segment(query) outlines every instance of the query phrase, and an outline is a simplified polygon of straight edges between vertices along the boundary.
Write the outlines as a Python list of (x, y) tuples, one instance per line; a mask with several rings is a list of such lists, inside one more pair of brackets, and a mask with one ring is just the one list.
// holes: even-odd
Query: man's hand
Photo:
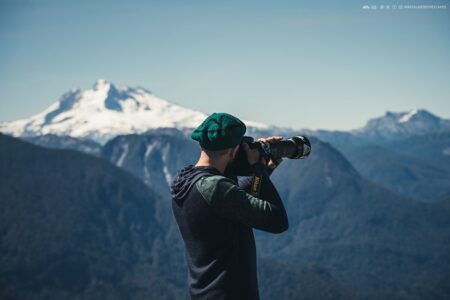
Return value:
[[(259, 138), (258, 141), (264, 144), (267, 144), (271, 142), (278, 141), (282, 140), (284, 138), (281, 136), (271, 136), (269, 137), (263, 138)], [(267, 165), (270, 169), (274, 169), (281, 163), (283, 159), (281, 158), (276, 161), (272, 161), (272, 158), (267, 164)]]
[(247, 159), (250, 165), (252, 165), (258, 162), (262, 162), (262, 163), (266, 164), (265, 160), (260, 153), (258, 149), (250, 149), (249, 145), (247, 143), (243, 143), (242, 147), (243, 146), (246, 153)]

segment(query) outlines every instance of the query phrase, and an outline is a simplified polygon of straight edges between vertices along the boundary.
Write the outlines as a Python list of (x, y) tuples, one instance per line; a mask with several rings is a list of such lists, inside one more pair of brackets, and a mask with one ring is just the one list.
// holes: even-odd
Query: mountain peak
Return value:
[(407, 135), (416, 134), (427, 134), (433, 132), (438, 132), (448, 130), (450, 129), (450, 121), (442, 119), (424, 109), (413, 109), (406, 112), (395, 112), (387, 111), (383, 116), (369, 120), (366, 125), (366, 126), (360, 129), (354, 130), (355, 133), (371, 138), (395, 138)]
[(435, 120), (439, 120), (440, 118), (431, 113), (426, 110), (422, 109), (413, 109), (408, 112), (404, 113), (403, 114), (398, 120), (400, 123), (411, 122), (419, 120), (423, 120), (427, 119), (431, 121)]
[[(118, 135), (143, 133), (153, 129), (166, 128), (174, 128), (183, 130), (195, 128), (206, 118), (206, 114), (198, 111), (180, 106), (158, 97), (151, 92), (141, 87), (135, 88), (114, 84), (103, 79), (98, 79), (94, 84), (92, 89), (84, 90), (74, 89), (66, 93), (42, 112), (27, 119), (0, 123), (0, 131), (15, 136), (30, 137), (48, 134), (71, 136), (77, 138), (89, 138), (101, 144)], [(249, 128), (258, 129), (269, 129), (268, 125), (250, 121), (245, 121)]]
[(441, 119), (428, 111), (424, 109), (412, 109), (405, 112), (396, 112), (388, 111), (381, 117), (375, 118), (368, 121), (368, 123), (379, 122), (387, 122), (402, 123), (413, 122), (426, 119), (433, 120), (441, 120)]
[(181, 129), (194, 128), (203, 121), (206, 115), (200, 112), (179, 106), (156, 96), (142, 88), (131, 88), (124, 86), (117, 86), (103, 79), (98, 79), (92, 89), (82, 91), (77, 89), (68, 92), (42, 112), (27, 119), (1, 123), (0, 131), (17, 136), (23, 136), (27, 137), (47, 134), (64, 135), (82, 138), (86, 137), (94, 140), (102, 144), (111, 138), (121, 134), (142, 133), (154, 128), (176, 128)]
[(98, 90), (109, 89), (111, 83), (107, 81), (104, 79), (99, 79), (94, 83), (93, 88), (94, 90)]

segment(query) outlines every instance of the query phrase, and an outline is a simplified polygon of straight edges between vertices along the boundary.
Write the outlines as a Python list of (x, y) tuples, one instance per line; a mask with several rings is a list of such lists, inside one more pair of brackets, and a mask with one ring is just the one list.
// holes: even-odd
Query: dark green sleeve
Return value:
[(279, 233), (288, 229), (288, 223), (286, 213), (277, 193), (271, 201), (264, 200), (253, 196), (247, 193), (231, 180), (223, 176), (210, 176), (201, 178), (196, 184), (198, 190), (206, 201), (216, 213), (224, 217), (257, 229), (273, 233)]

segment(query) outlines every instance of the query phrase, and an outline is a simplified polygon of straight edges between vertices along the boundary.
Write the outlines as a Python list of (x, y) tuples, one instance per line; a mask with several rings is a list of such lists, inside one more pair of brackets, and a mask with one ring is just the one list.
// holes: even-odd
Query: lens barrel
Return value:
[[(296, 136), (278, 141), (273, 141), (265, 144), (254, 140), (252, 137), (244, 136), (242, 142), (243, 143), (247, 143), (251, 149), (258, 149), (262, 155), (269, 159), (273, 159), (277, 160), (281, 158), (298, 159), (306, 158), (311, 153), (311, 145), (309, 139), (303, 136)], [(247, 155), (241, 146), (235, 158), (227, 167), (225, 174), (232, 176), (250, 176), (253, 171), (247, 159)]]
[(309, 141), (306, 137), (302, 136), (295, 136), (288, 139), (278, 141), (270, 142), (267, 146), (262, 144), (260, 149), (267, 155), (275, 159), (284, 158), (295, 159), (299, 159), (306, 158), (310, 154), (311, 150), (311, 145)]

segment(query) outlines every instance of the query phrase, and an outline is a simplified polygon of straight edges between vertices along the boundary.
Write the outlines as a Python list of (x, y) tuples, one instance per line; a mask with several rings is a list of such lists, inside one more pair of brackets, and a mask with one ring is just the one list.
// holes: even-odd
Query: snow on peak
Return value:
[[(34, 136), (47, 134), (66, 135), (77, 137), (85, 137), (93, 139), (102, 144), (111, 138), (121, 134), (143, 133), (151, 129), (162, 128), (176, 128), (180, 129), (195, 128), (208, 116), (201, 112), (182, 107), (160, 98), (143, 88), (134, 88), (115, 85), (103, 79), (98, 79), (92, 89), (86, 90), (74, 89), (66, 93), (56, 102), (52, 104), (44, 111), (29, 118), (0, 124), (0, 131), (17, 136)], [(268, 129), (267, 125), (254, 122), (245, 122), (251, 127), (262, 129)]]
[(404, 123), (409, 121), (411, 118), (412, 117), (418, 113), (418, 111), (419, 110), (415, 109), (413, 110), (412, 110), (402, 115), (400, 119), (399, 120), (400, 123)]
[(386, 138), (390, 138), (414, 134), (425, 134), (449, 129), (449, 122), (438, 117), (423, 109), (414, 109), (407, 112), (388, 112), (382, 117), (372, 119), (367, 122), (366, 126), (360, 129), (354, 130), (355, 133), (364, 135), (368, 137), (379, 138), (379, 137)]

